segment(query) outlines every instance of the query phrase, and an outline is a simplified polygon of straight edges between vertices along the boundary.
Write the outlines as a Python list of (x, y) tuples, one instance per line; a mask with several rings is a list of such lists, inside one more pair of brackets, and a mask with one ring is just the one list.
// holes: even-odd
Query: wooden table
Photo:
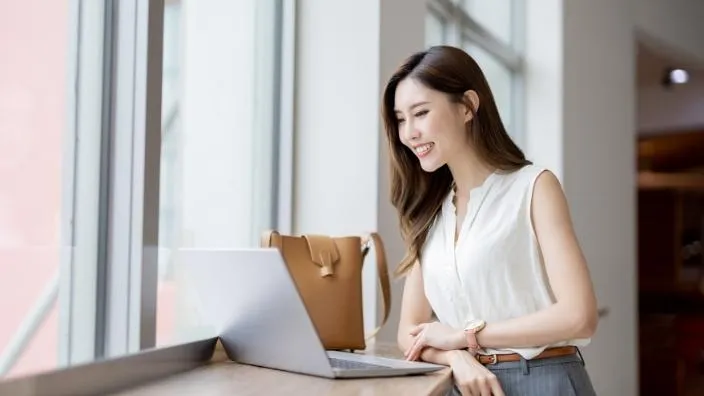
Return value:
[[(451, 387), (452, 376), (449, 368), (428, 374), (402, 377), (363, 379), (327, 379), (240, 364), (228, 361), (219, 345), (211, 362), (206, 365), (184, 373), (114, 394), (113, 396), (194, 395), (204, 396), (209, 395), (277, 395), (282, 394), (287, 396), (302, 395), (444, 395)], [(401, 354), (395, 345), (387, 344), (371, 345), (365, 353), (379, 356), (400, 358)]]

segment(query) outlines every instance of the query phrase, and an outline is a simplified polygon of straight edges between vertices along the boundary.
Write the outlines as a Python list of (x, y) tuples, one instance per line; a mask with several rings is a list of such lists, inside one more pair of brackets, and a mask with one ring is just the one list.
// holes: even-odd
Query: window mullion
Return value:
[(103, 128), (104, 112), (101, 100), (95, 98), (103, 98), (104, 64), (108, 56), (104, 47), (104, 38), (110, 31), (105, 19), (106, 6), (104, 1), (76, 1), (71, 4), (71, 13), (76, 18), (74, 35), (70, 41), (73, 48), (69, 53), (69, 73), (68, 103), (69, 115), (64, 146), (65, 162), (62, 243), (66, 248), (62, 255), (59, 286), (59, 367), (92, 361), (101, 354), (96, 345), (99, 338), (100, 304), (101, 253), (105, 245), (105, 237), (100, 231), (104, 225), (106, 201), (103, 195), (105, 185), (103, 176), (105, 169), (107, 130)]
[(113, 83), (114, 99), (112, 123), (113, 144), (111, 170), (110, 242), (108, 279), (106, 355), (113, 356), (138, 351), (155, 345), (156, 309), (159, 191), (159, 174), (161, 135), (161, 98), (163, 22), (163, 1), (122, 0), (115, 3), (117, 30)]
[(512, 70), (516, 72), (521, 72), (523, 59), (519, 52), (510, 44), (504, 42), (498, 38), (492, 32), (487, 29), (473, 17), (460, 5), (456, 4), (450, 0), (432, 0), (429, 5), (430, 9), (448, 17), (450, 32), (447, 42), (449, 45), (462, 46), (463, 41), (468, 40), (472, 42), (493, 55)]

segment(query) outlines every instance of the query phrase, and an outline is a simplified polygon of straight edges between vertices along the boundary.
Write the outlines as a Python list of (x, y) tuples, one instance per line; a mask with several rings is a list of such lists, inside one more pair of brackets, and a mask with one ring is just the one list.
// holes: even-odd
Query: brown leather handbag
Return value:
[[(268, 231), (262, 234), (261, 247), (276, 247), (281, 252), (325, 349), (330, 350), (361, 350), (366, 348), (366, 341), (375, 335), (387, 321), (391, 305), (389, 279), (384, 248), (381, 237), (376, 233), (370, 234), (368, 238), (357, 236), (335, 237), (320, 235), (306, 235), (296, 236), (282, 235), (276, 231)], [(370, 243), (374, 246), (379, 279), (384, 305), (383, 323), (366, 338), (364, 334), (362, 284), (362, 269), (364, 260), (370, 248)]]

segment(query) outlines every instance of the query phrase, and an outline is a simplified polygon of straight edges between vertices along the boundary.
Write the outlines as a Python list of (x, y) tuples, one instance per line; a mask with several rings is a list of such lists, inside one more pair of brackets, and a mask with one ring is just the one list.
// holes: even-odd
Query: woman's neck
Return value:
[(455, 195), (463, 197), (467, 197), (471, 190), (483, 184), (487, 177), (496, 170), (479, 159), (472, 151), (468, 154), (463, 156), (452, 163), (448, 162), (448, 166), (453, 177), (455, 185)]

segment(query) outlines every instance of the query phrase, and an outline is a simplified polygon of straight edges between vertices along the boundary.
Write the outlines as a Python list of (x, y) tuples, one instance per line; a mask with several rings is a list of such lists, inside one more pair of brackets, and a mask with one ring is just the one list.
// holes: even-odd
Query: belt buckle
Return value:
[(492, 360), (486, 364), (488, 365), (494, 365), (498, 363), (498, 358), (497, 354), (494, 354), (490, 355), (486, 355)]

